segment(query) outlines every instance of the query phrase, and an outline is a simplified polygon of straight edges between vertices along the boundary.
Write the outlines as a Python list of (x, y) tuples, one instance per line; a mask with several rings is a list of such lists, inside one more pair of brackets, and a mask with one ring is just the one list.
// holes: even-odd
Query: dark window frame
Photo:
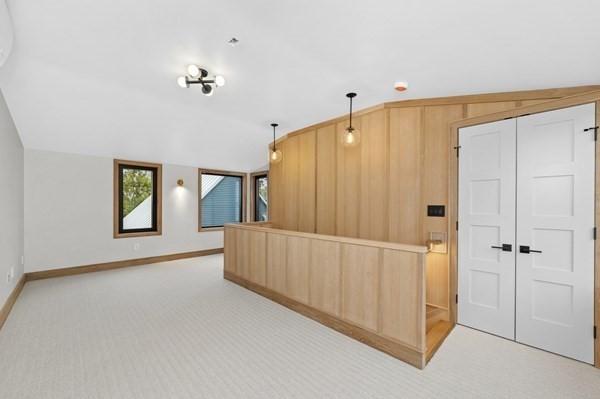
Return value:
[[(143, 236), (162, 235), (162, 165), (153, 163), (120, 160), (114, 159), (114, 238), (141, 237)], [(147, 170), (152, 172), (153, 184), (152, 223), (152, 227), (148, 228), (134, 229), (123, 229), (123, 180), (122, 178), (124, 169), (128, 169)]]
[[(258, 193), (257, 184), (258, 180), (262, 178), (267, 178), (267, 194), (269, 191), (269, 174), (268, 170), (264, 170), (266, 171), (262, 171), (251, 173), (250, 177), (251, 183), (251, 221), (255, 222), (258, 221), (257, 204), (257, 197)], [(267, 195), (267, 222), (270, 218), (269, 211), (269, 195)], [(265, 222), (264, 220), (260, 222)]]
[(219, 225), (202, 227), (202, 175), (212, 175), (223, 176), (236, 177), (241, 179), (241, 193), (240, 216), (240, 223), (244, 223), (246, 220), (246, 208), (247, 204), (246, 197), (246, 192), (247, 177), (246, 173), (229, 171), (208, 169), (199, 168), (198, 171), (198, 232), (211, 231), (216, 231), (223, 230), (224, 226)]

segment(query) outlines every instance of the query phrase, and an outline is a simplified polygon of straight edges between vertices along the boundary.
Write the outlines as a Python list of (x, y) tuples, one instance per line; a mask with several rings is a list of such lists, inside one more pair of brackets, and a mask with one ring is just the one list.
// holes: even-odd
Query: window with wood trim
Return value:
[(162, 231), (162, 165), (142, 162), (114, 160), (114, 238), (135, 237), (150, 235), (160, 235)]
[(251, 205), (252, 221), (260, 222), (268, 220), (268, 172), (266, 171), (253, 173), (251, 175)]
[(223, 228), (225, 224), (232, 223), (239, 223), (245, 221), (246, 193), (246, 177), (245, 173), (214, 170), (199, 169), (199, 231), (206, 230)]

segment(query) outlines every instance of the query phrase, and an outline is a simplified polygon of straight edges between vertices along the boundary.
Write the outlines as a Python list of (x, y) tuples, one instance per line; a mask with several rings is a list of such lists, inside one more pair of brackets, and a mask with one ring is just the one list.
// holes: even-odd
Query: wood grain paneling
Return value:
[(380, 265), (379, 258), (381, 249), (365, 247), (356, 245), (342, 244), (342, 282), (343, 286), (342, 291), (342, 317), (346, 320), (356, 324), (363, 328), (370, 330), (377, 331), (378, 325), (378, 311), (379, 273)]
[[(425, 306), (425, 281), (423, 277), (424, 260), (422, 255), (406, 252), (383, 250), (383, 256), (381, 282), (381, 303), (380, 316), (381, 334), (408, 344), (420, 349), (425, 349), (422, 332), (425, 327), (425, 318), (420, 310)], [(399, 300), (397, 291), (408, 293)]]
[(283, 172), (282, 181), (289, 182), (283, 186), (283, 207), (284, 211), (282, 228), (297, 231), (298, 229), (298, 211), (299, 205), (298, 201), (299, 185), (299, 150), (300, 136), (296, 136), (287, 140), (281, 144), (283, 155), (282, 164), (283, 162)]
[(299, 237), (293, 237), (287, 236), (286, 250), (287, 254), (286, 259), (286, 293), (289, 297), (302, 303), (308, 304), (309, 300), (309, 273), (311, 254), (311, 243), (310, 239)]
[[(250, 257), (249, 276), (263, 258), (252, 251), (254, 246), (260, 249), (264, 234), (266, 245), (266, 283), (257, 283), (243, 276), (243, 268), (235, 272), (225, 271), (225, 277), (281, 303), (311, 317), (317, 316), (317, 320), (366, 343), (420, 367), (424, 365), (426, 316), (424, 294), (425, 273), (423, 260), (427, 252), (426, 247), (276, 229), (266, 224), (247, 223), (226, 225), (226, 252), (239, 251), (230, 258)], [(239, 244), (239, 240), (248, 240), (247, 244)], [(230, 230), (237, 230), (237, 234), (231, 234)]]
[[(337, 124), (337, 155), (336, 202), (336, 234), (348, 237), (359, 237), (359, 227), (361, 180), (361, 147), (362, 143), (354, 147), (346, 147), (341, 144), (341, 136), (348, 125), (347, 121)], [(361, 130), (360, 120), (356, 120), (353, 124), (355, 128)]]
[(324, 312), (332, 314), (339, 317), (341, 313), (341, 276), (340, 243), (316, 240), (312, 240), (310, 267), (310, 305)]
[(518, 104), (514, 101), (506, 101), (502, 102), (491, 102), (483, 103), (467, 104), (467, 117), (473, 117), (488, 114), (499, 112), (515, 108)]
[(316, 201), (316, 131), (312, 130), (302, 135), (298, 136), (298, 145), (299, 149), (298, 160), (299, 164), (298, 171), (298, 199), (295, 201), (299, 204), (298, 211), (298, 231), (315, 233)]
[(249, 240), (248, 257), (248, 268), (247, 278), (248, 280), (261, 285), (266, 285), (266, 233), (262, 232), (251, 232), (250, 236), (245, 238)]
[(336, 235), (336, 229), (336, 158), (337, 153), (336, 136), (336, 124), (317, 129), (317, 144), (316, 153), (317, 157), (316, 192), (316, 233), (323, 234)]
[(419, 212), (414, 211), (421, 208), (420, 196), (421, 140), (423, 110), (420, 106), (412, 108), (397, 108), (389, 110), (389, 183), (389, 241), (396, 242), (418, 244), (422, 242), (421, 235), (421, 220)]
[(387, 111), (380, 110), (361, 116), (360, 121), (361, 130), (360, 187), (359, 236), (358, 237), (381, 241), (388, 240), (388, 183), (388, 149), (389, 145), (386, 124)]
[(286, 236), (278, 234), (268, 234), (267, 241), (267, 287), (275, 291), (282, 293), (286, 293), (286, 265), (287, 253), (286, 246), (287, 240)]
[[(449, 124), (463, 117), (463, 107), (459, 105), (441, 106), (425, 107), (424, 112), (423, 147), (423, 163), (421, 191), (422, 204), (420, 212), (422, 216), (422, 231), (421, 242), (425, 243), (429, 236), (429, 232), (446, 232), (448, 227), (447, 217), (426, 217), (427, 205), (447, 205), (448, 201), (447, 193), (448, 187), (448, 156), (449, 136), (448, 132)], [(431, 253), (427, 259), (427, 302), (440, 307), (448, 308), (448, 259), (446, 254)]]
[[(224, 270), (228, 272), (237, 273), (237, 264), (236, 255), (237, 251), (233, 250), (229, 250), (224, 252)], [(231, 229), (225, 229), (224, 234), (224, 247), (231, 249), (237, 248), (237, 242), (236, 238), (239, 230)]]

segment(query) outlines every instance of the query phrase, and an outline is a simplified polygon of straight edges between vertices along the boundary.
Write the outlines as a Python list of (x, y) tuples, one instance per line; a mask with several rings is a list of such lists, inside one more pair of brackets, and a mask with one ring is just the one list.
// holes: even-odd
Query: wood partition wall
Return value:
[(425, 269), (426, 247), (305, 233), (272, 228), (269, 223), (225, 225), (225, 278), (254, 291), (341, 332), (422, 369), (443, 337), (439, 337), (432, 342), (426, 332)]
[[(567, 96), (600, 89), (600, 85), (580, 87), (401, 101), (384, 104), (357, 112), (355, 125), (361, 132), (360, 146), (348, 148), (342, 146), (340, 136), (348, 122), (346, 116), (321, 123), (290, 133), (278, 140), (278, 148), (282, 149), (283, 159), (280, 163), (271, 165), (269, 176), (269, 203), (270, 221), (285, 230), (385, 241), (417, 245), (425, 245), (429, 232), (449, 232), (448, 209), (445, 217), (426, 217), (427, 205), (448, 205), (448, 166), (451, 142), (449, 124), (461, 119), (528, 106)], [(449, 311), (452, 300), (449, 285), (449, 259), (447, 254), (429, 253), (427, 262), (426, 289), (427, 304)]]

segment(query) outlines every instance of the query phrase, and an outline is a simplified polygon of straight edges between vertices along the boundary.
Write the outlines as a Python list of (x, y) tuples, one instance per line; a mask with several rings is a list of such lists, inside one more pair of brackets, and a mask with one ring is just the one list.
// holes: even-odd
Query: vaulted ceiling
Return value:
[[(266, 147), (271, 135), (270, 121), (280, 122), (280, 134), (347, 112), (346, 91), (357, 91), (356, 108), (402, 99), (569, 86), (600, 83), (600, 30), (598, 26), (600, 3), (596, 0), (501, 0), (491, 1), (393, 0), (367, 1), (325, 0), (317, 2), (284, 0), (221, 1), (185, 0), (43, 0), (31, 1), (7, 0), (13, 18), (15, 38), (14, 51), (0, 72), (0, 85), (26, 148), (40, 149), (215, 168), (254, 170), (267, 164)], [(175, 82), (188, 63), (196, 63), (225, 76), (228, 83), (211, 97), (202, 96), (198, 87), (180, 89)], [(410, 89), (401, 95), (393, 90), (395, 80), (408, 80)], [(241, 40), (235, 48), (226, 43), (232, 36)]]

